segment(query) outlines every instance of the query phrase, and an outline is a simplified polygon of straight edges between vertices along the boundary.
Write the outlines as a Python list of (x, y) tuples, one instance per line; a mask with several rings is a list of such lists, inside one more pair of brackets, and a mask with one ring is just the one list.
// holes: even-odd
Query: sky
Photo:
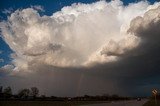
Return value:
[(122, 0), (124, 1), (117, 0), (109, 1), (101, 0), (103, 1), (95, 0), (56, 0), (52, 1), (38, 0), (5, 0), (0, 5), (0, 85), (5, 86), (11, 86), (15, 93), (20, 89), (35, 86), (40, 89), (41, 94), (60, 96), (76, 96), (88, 94), (89, 95), (115, 94), (127, 96), (147, 96), (151, 95), (151, 90), (156, 89), (160, 90), (160, 56), (159, 58), (160, 50), (160, 2), (157, 0)]

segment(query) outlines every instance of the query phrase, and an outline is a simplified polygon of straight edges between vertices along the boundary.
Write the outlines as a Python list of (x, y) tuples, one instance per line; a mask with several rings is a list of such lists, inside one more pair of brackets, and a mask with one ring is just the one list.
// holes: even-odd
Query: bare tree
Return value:
[(30, 92), (30, 90), (28, 89), (23, 89), (19, 91), (18, 96), (21, 98), (27, 98), (29, 96)]
[(39, 95), (39, 91), (37, 87), (32, 87), (31, 90), (31, 94), (34, 98), (38, 96)]
[(9, 98), (10, 97), (12, 96), (12, 91), (11, 87), (6, 87), (8, 88), (5, 88), (3, 92), (5, 97)]
[(3, 86), (0, 86), (0, 92), (1, 94), (3, 90)]

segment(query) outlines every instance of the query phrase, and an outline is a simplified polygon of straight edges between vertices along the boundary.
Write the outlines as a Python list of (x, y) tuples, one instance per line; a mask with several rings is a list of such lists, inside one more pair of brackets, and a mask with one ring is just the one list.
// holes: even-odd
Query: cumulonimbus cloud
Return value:
[(155, 3), (154, 5), (149, 5), (149, 3), (145, 1), (140, 2), (126, 6), (124, 6), (122, 2), (118, 0), (115, 0), (110, 2), (102, 1), (97, 2), (90, 4), (74, 4), (71, 6), (64, 7), (59, 11), (50, 16), (45, 16), (47, 15), (40, 16), (37, 9), (32, 8), (28, 8), (20, 10), (17, 10), (10, 15), (7, 20), (0, 23), (2, 37), (9, 46), (14, 52), (15, 54), (12, 58), (16, 69), (21, 70), (28, 70), (31, 65), (40, 64), (45, 64), (54, 66), (58, 67), (83, 66), (87, 66), (93, 63), (103, 63), (112, 61), (116, 61), (119, 57), (121, 55), (128, 51), (133, 49), (138, 46), (141, 41), (140, 37), (133, 34), (128, 34), (127, 31), (130, 27), (131, 20), (138, 16), (143, 16), (146, 11), (157, 8), (159, 3)]

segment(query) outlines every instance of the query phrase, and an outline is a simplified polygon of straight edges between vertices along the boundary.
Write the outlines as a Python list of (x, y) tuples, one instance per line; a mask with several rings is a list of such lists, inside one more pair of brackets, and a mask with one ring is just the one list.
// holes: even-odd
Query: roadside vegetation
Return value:
[(160, 94), (157, 94), (156, 100), (155, 102), (155, 98), (156, 97), (152, 96), (149, 101), (144, 104), (143, 106), (160, 106)]
[(1, 85), (0, 88), (0, 106), (34, 106), (77, 106), (91, 104), (107, 103), (113, 101), (129, 100), (136, 99), (136, 98), (127, 97), (123, 97), (116, 95), (110, 95), (106, 94), (93, 96), (89, 95), (80, 96), (74, 97), (64, 97), (50, 96), (40, 95), (40, 92), (38, 88), (37, 87), (25, 88), (20, 90), (15, 94), (13, 94), (11, 87), (9, 87), (3, 88)]

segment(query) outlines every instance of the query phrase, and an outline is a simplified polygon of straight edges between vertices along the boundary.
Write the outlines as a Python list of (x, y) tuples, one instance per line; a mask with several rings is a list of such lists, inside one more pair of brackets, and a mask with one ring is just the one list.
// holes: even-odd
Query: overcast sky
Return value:
[(152, 0), (148, 1), (127, 0), (122, 1), (118, 0), (111, 1), (85, 0), (76, 0), (70, 1), (60, 0), (44, 3), (44, 1), (35, 1), (27, 0), (17, 2), (13, 0), (9, 2), (5, 1), (0, 4), (0, 60), (0, 85), (4, 86), (11, 86), (15, 93), (20, 89), (35, 86), (40, 89), (41, 94), (60, 96), (76, 96), (88, 94), (89, 95), (115, 94), (129, 96), (142, 96), (151, 95), (151, 89), (160, 89), (160, 28), (160, 2)]

